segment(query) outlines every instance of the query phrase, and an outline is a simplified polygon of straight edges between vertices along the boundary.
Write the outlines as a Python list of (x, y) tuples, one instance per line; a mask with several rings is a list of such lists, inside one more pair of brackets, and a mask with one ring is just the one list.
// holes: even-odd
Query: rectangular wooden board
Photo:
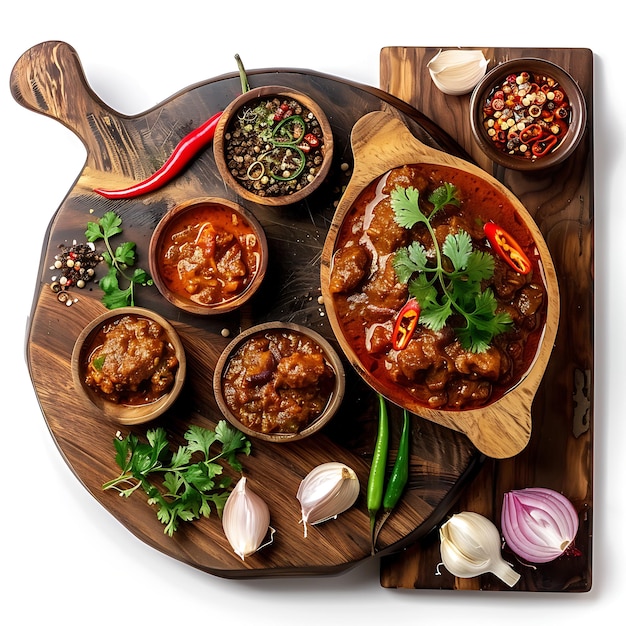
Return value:
[[(504, 555), (522, 576), (512, 591), (586, 592), (591, 589), (592, 567), (593, 452), (594, 239), (593, 216), (593, 52), (587, 49), (481, 48), (489, 62), (489, 69), (508, 59), (532, 57), (545, 59), (558, 64), (571, 74), (581, 87), (587, 103), (588, 121), (586, 135), (574, 155), (560, 167), (540, 174), (525, 174), (495, 166), (475, 145), (471, 136), (469, 110), (470, 94), (457, 97), (447, 96), (434, 87), (426, 65), (440, 48), (408, 47), (386, 47), (380, 53), (380, 85), (382, 89), (407, 102), (436, 123), (463, 147), (474, 161), (510, 188), (521, 200), (537, 222), (548, 244), (556, 266), (561, 295), (561, 319), (552, 357), (533, 407), (533, 433), (528, 447), (515, 457), (504, 460), (488, 460), (475, 479), (464, 492), (449, 514), (467, 510), (483, 514), (499, 527), (503, 495), (506, 491), (528, 487), (547, 487), (561, 492), (571, 500), (579, 512), (580, 526), (573, 548), (551, 563), (533, 567), (521, 564), (505, 549)], [(401, 553), (381, 559), (380, 584), (388, 588), (487, 590), (502, 591), (511, 589), (491, 574), (466, 579), (454, 578), (440, 563), (438, 528), (434, 528), (430, 534)]]

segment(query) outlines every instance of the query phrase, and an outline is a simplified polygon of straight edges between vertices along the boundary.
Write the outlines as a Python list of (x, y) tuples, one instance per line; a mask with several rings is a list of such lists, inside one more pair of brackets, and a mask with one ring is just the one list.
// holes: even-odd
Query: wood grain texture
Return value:
[[(94, 194), (92, 188), (125, 186), (154, 172), (182, 137), (228, 103), (240, 92), (239, 74), (234, 73), (194, 85), (140, 115), (128, 117), (111, 110), (88, 86), (76, 51), (64, 42), (50, 41), (28, 50), (17, 62), (11, 75), (11, 92), (24, 107), (64, 124), (82, 140), (87, 154), (85, 166), (52, 218), (42, 247), (40, 273), (35, 289), (28, 333), (27, 363), (46, 424), (61, 454), (91, 496), (143, 542), (173, 558), (215, 575), (232, 578), (336, 573), (370, 557), (369, 525), (364, 496), (377, 425), (377, 398), (346, 362), (347, 390), (339, 415), (321, 432), (301, 442), (274, 444), (257, 441), (243, 465), (251, 487), (269, 502), (276, 542), (242, 562), (227, 544), (218, 515), (182, 526), (173, 538), (166, 537), (154, 511), (139, 493), (126, 500), (100, 486), (118, 474), (113, 441), (117, 430), (144, 435), (148, 427), (164, 426), (175, 445), (192, 423), (212, 428), (221, 417), (212, 392), (212, 373), (222, 350), (236, 334), (254, 324), (277, 319), (307, 325), (335, 343), (323, 306), (319, 304), (321, 250), (338, 200), (349, 177), (352, 158), (348, 137), (355, 122), (367, 112), (394, 110), (422, 143), (462, 156), (466, 153), (432, 121), (402, 101), (377, 90), (311, 71), (261, 70), (249, 72), (251, 87), (277, 83), (306, 93), (319, 102), (331, 121), (335, 142), (335, 157), (330, 177), (308, 200), (286, 209), (240, 202), (254, 213), (266, 231), (270, 256), (266, 280), (253, 299), (240, 310), (208, 319), (180, 312), (152, 287), (139, 289), (137, 304), (162, 314), (177, 328), (186, 350), (188, 373), (182, 395), (170, 411), (150, 425), (123, 427), (107, 420), (90, 404), (81, 400), (70, 381), (70, 354), (82, 327), (104, 310), (98, 285), (72, 292), (78, 300), (70, 307), (60, 304), (48, 286), (54, 272), (50, 268), (59, 245), (83, 240), (86, 224), (113, 209), (123, 220), (123, 239), (137, 243), (137, 265), (147, 269), (149, 239), (160, 218), (177, 203), (203, 195), (238, 200), (219, 177), (211, 149), (200, 154), (173, 184), (135, 200), (111, 201)], [(380, 556), (400, 549), (436, 527), (484, 459), (463, 434), (415, 417), (412, 435), (411, 479), (406, 497), (379, 537)], [(355, 469), (361, 482), (361, 494), (355, 506), (337, 519), (311, 529), (305, 541), (295, 494), (300, 481), (316, 464), (332, 460), (344, 462)], [(402, 414), (391, 409), (392, 447), (397, 445)], [(349, 164), (347, 175), (340, 164)]]
[[(588, 119), (587, 132), (575, 154), (561, 166), (542, 173), (526, 174), (503, 169), (488, 161), (472, 141), (469, 122), (469, 96), (446, 97), (434, 87), (425, 65), (437, 52), (438, 48), (390, 47), (382, 50), (380, 55), (381, 87), (415, 107), (455, 138), (479, 165), (509, 188), (524, 204), (542, 232), (552, 255), (560, 287), (562, 315), (552, 355), (532, 406), (533, 430), (527, 449), (511, 459), (487, 462), (450, 512), (472, 510), (483, 514), (499, 525), (503, 492), (533, 486), (548, 487), (561, 492), (571, 500), (579, 513), (580, 527), (575, 543), (579, 554), (564, 556), (551, 563), (534, 568), (518, 565), (514, 555), (505, 549), (504, 555), (523, 576), (514, 591), (589, 591), (592, 582), (593, 444), (593, 362), (594, 290), (593, 263), (594, 234), (593, 161), (593, 53), (586, 49), (559, 49), (483, 48), (490, 65), (513, 58), (538, 57), (560, 64), (579, 83), (587, 103)], [(438, 533), (434, 531), (403, 552), (383, 559), (381, 565), (381, 584), (385, 587), (443, 589), (510, 590), (492, 574), (464, 580), (453, 578), (440, 564)]]

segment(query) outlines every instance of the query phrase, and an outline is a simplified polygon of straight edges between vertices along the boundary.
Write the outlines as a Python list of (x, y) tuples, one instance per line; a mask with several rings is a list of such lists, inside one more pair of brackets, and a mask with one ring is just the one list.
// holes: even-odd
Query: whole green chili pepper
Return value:
[(404, 410), (403, 425), (396, 458), (386, 489), (383, 500), (383, 509), (385, 513), (390, 513), (399, 501), (408, 480), (410, 447), (409, 443), (410, 427), (409, 411)]
[(379, 419), (377, 436), (369, 476), (367, 490), (367, 504), (370, 520), (370, 526), (372, 538), (372, 554), (375, 549), (375, 534), (376, 516), (382, 505), (384, 489), (384, 481), (385, 477), (389, 438), (388, 415), (386, 403), (384, 397), (379, 394)]

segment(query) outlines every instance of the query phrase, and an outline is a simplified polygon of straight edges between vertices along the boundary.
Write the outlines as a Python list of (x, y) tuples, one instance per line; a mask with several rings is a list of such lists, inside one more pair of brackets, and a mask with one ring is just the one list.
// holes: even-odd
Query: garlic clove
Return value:
[(481, 50), (457, 49), (440, 51), (428, 62), (427, 66), (432, 80), (439, 90), (448, 95), (462, 95), (470, 92), (478, 83), (486, 73), (488, 63)]
[(497, 528), (490, 520), (479, 514), (471, 512), (463, 512), (454, 515), (440, 527), (440, 552), (443, 563), (450, 573), (460, 578), (471, 578), (489, 572), (494, 574), (511, 588), (516, 584), (521, 576), (501, 557), (501, 544), (500, 535)]
[(304, 525), (304, 537), (307, 537), (307, 524), (315, 525), (336, 517), (348, 509), (355, 503), (360, 491), (360, 484), (356, 473), (345, 464), (337, 462), (328, 462), (315, 467), (301, 482), (296, 496), (300, 503), (302, 516), (301, 521)]
[(270, 517), (269, 508), (265, 501), (248, 487), (246, 477), (242, 477), (229, 495), (224, 507), (222, 515), (222, 521), (223, 529), (228, 540), (235, 553), (243, 560), (260, 549), (269, 529)]

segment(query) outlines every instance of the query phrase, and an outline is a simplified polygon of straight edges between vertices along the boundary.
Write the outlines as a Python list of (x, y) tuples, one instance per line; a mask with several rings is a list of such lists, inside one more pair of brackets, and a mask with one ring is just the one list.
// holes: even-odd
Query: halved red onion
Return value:
[(507, 544), (518, 556), (532, 563), (547, 563), (562, 555), (575, 538), (579, 524), (577, 513), (570, 501), (560, 493), (546, 488), (527, 488), (520, 490), (513, 490), (504, 494), (503, 506), (501, 519), (502, 533)]

